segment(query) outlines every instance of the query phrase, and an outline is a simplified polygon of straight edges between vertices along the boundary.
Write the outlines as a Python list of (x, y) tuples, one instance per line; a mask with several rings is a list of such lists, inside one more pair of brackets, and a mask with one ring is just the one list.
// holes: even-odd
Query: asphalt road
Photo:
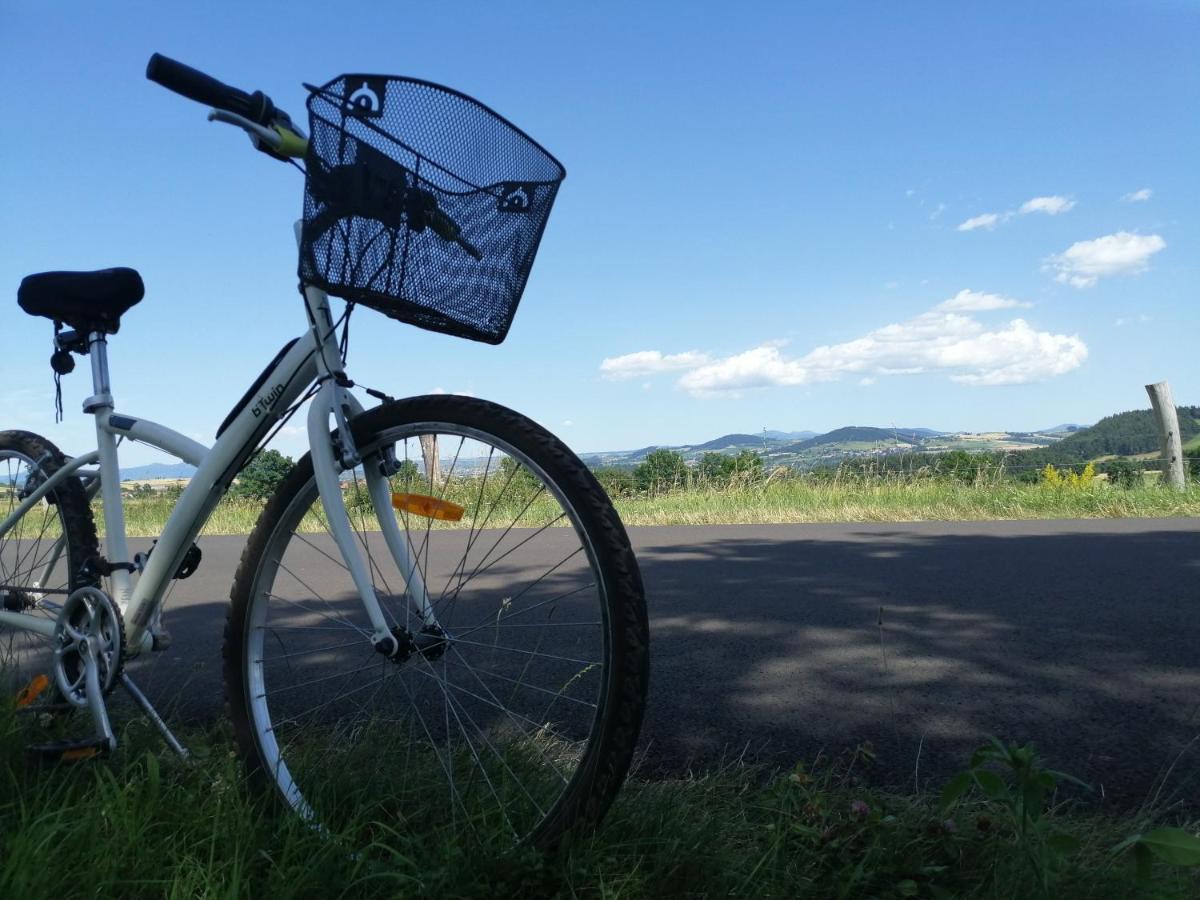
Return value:
[[(678, 771), (741, 756), (786, 764), (872, 742), (878, 759), (863, 772), (879, 784), (936, 791), (987, 733), (1036, 744), (1052, 764), (1091, 783), (1102, 802), (1126, 807), (1151, 796), (1200, 805), (1200, 532), (1195, 519), (632, 528), (631, 533), (646, 584), (652, 631), (652, 686), (643, 735), (643, 772)], [(130, 671), (165, 710), (185, 719), (221, 716), (220, 637), (231, 579), (245, 538), (203, 538), (204, 563), (192, 578), (178, 583), (165, 614), (175, 642), (168, 652), (134, 664)]]

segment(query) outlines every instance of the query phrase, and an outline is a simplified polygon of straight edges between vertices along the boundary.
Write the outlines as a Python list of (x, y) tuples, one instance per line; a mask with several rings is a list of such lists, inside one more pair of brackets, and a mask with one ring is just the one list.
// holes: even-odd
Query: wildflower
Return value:
[(949, 834), (957, 833), (957, 823), (952, 819), (946, 819), (941, 824), (942, 830)]
[(852, 814), (860, 818), (865, 817), (870, 813), (870, 808), (868, 804), (861, 800), (853, 800), (850, 806), (850, 810)]

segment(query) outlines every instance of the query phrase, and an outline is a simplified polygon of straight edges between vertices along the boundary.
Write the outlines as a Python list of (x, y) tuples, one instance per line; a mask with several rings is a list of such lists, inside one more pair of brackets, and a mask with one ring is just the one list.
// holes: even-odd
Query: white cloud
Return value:
[(1059, 195), (1052, 195), (1033, 198), (1025, 202), (1015, 211), (1010, 210), (1000, 213), (986, 213), (967, 219), (956, 227), (958, 231), (970, 231), (982, 228), (992, 230), (999, 224), (1007, 222), (1015, 216), (1036, 213), (1056, 215), (1070, 211), (1077, 205), (1075, 200)]
[(603, 378), (610, 380), (621, 380), (635, 378), (657, 373), (694, 368), (707, 362), (709, 358), (705, 354), (693, 351), (670, 355), (665, 355), (658, 351), (640, 351), (604, 359), (600, 367)]
[(1113, 324), (1117, 327), (1122, 327), (1126, 325), (1135, 323), (1142, 324), (1152, 321), (1152, 317), (1144, 313), (1133, 317), (1118, 317)]
[(1065, 252), (1047, 258), (1045, 269), (1057, 272), (1054, 280), (1080, 288), (1093, 287), (1099, 278), (1122, 274), (1133, 275), (1146, 270), (1151, 256), (1165, 248), (1166, 242), (1158, 235), (1139, 235), (1127, 232), (1119, 232), (1092, 240), (1075, 242)]
[(1056, 215), (1070, 211), (1077, 204), (1074, 200), (1061, 196), (1053, 196), (1035, 197), (1023, 203), (1018, 212), (1023, 215), (1037, 212), (1052, 215)]
[(1126, 202), (1143, 202), (1147, 201), (1151, 198), (1153, 193), (1152, 189), (1147, 187), (1123, 195), (1121, 199)]
[(572, 419), (567, 419), (562, 422), (563, 427), (573, 427), (574, 423)]
[(1000, 326), (989, 326), (965, 313), (1006, 309), (1029, 304), (992, 294), (965, 290), (927, 311), (904, 322), (884, 326), (854, 340), (816, 348), (795, 359), (784, 355), (782, 343), (771, 342), (719, 359), (709, 359), (696, 352), (690, 355), (705, 359), (680, 376), (678, 385), (695, 396), (735, 395), (740, 391), (759, 387), (806, 385), (856, 376), (859, 384), (868, 386), (884, 376), (941, 372), (955, 382), (971, 385), (1019, 384), (1042, 380), (1076, 369), (1087, 357), (1087, 347), (1079, 337), (1038, 331), (1021, 318)]
[(993, 229), (1002, 217), (996, 213), (986, 213), (968, 219), (957, 226), (957, 231), (972, 231), (980, 228)]
[(679, 383), (685, 390), (696, 395), (706, 395), (715, 393), (734, 392), (741, 389), (774, 385), (795, 385), (804, 384), (814, 380), (813, 375), (800, 361), (786, 360), (781, 356), (779, 345), (766, 344), (726, 358), (708, 363), (680, 377)]
[(935, 309), (939, 310), (964, 312), (971, 311), (986, 311), (1013, 308), (1030, 308), (1031, 303), (1003, 297), (999, 295), (979, 292), (964, 289), (953, 297), (939, 304)]

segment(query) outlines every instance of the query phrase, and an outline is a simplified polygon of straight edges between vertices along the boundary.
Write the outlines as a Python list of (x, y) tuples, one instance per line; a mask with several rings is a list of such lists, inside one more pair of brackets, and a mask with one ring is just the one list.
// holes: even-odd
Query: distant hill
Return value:
[(190, 478), (196, 471), (195, 467), (187, 463), (169, 464), (156, 463), (138, 467), (120, 469), (122, 481), (145, 481), (157, 479), (173, 479)]
[[(1061, 464), (1080, 463), (1110, 455), (1127, 456), (1158, 451), (1160, 446), (1157, 422), (1151, 409), (1124, 412), (1105, 417), (1092, 426), (1075, 431), (1049, 447), (1021, 452), (1019, 456), (1030, 464)], [(1182, 407), (1177, 407), (1181, 437), (1185, 443), (1200, 433), (1200, 407)]]
[(1085, 425), (1065, 423), (1048, 428), (1040, 429), (1030, 433), (1055, 434), (1056, 433), (1071, 433), (1079, 431), (1089, 427)]
[(876, 457), (908, 452), (933, 453), (960, 450), (971, 452), (1009, 452), (1052, 443), (1065, 433), (1029, 433), (988, 432), (979, 434), (946, 432), (928, 428), (850, 426), (819, 435), (811, 431), (764, 431), (757, 433), (731, 433), (697, 444), (671, 445), (653, 445), (633, 450), (611, 450), (580, 454), (583, 461), (591, 467), (635, 467), (653, 450), (668, 450), (680, 453), (688, 464), (696, 464), (705, 453), (715, 452), (732, 455), (746, 450), (761, 455), (769, 466), (791, 466), (803, 469), (828, 465), (831, 461), (865, 456)]
[(856, 426), (847, 426), (809, 439), (790, 446), (786, 449), (798, 452), (823, 445), (858, 442), (872, 442), (899, 441), (907, 443), (919, 444), (924, 437), (939, 434), (925, 429), (898, 429)]
[(691, 450), (708, 451), (714, 451), (723, 449), (738, 448), (748, 445), (763, 444), (763, 435), (735, 434), (726, 435), (701, 444), (691, 446)]
[(773, 430), (765, 430), (761, 434), (768, 439), (780, 441), (802, 441), (817, 436), (817, 432), (809, 430), (788, 432)]

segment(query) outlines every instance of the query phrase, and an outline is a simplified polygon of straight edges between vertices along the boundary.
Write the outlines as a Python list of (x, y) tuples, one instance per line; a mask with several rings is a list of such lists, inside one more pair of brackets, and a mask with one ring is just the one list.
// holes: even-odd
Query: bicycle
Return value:
[[(26, 432), (0, 431), (0, 661), (20, 713), (90, 712), (92, 735), (38, 743), (33, 750), (56, 761), (88, 759), (117, 747), (106, 698), (121, 684), (179, 754), (187, 753), (124, 667), (170, 644), (160, 615), (169, 585), (203, 564), (195, 538), (244, 465), (306, 401), (309, 448), (265, 505), (236, 570), (225, 630), (223, 669), (228, 712), (249, 778), (321, 828), (366, 804), (415, 828), (451, 826), (545, 847), (603, 816), (627, 775), (641, 721), (648, 678), (647, 621), (641, 576), (621, 520), (592, 474), (563, 443), (531, 420), (488, 401), (447, 394), (396, 399), (368, 387), (377, 405), (365, 409), (346, 370), (349, 315), (359, 305), (423, 328), (496, 344), (506, 336), (564, 170), (540, 145), (488, 107), (454, 90), (411, 78), (349, 74), (308, 90), (309, 137), (261, 91), (248, 94), (156, 53), (146, 77), (211, 109), (208, 118), (246, 131), (256, 149), (305, 171), (305, 217), (296, 227), (307, 329), (279, 351), (231, 411), (209, 448), (153, 421), (116, 412), (107, 364), (107, 341), (145, 290), (134, 269), (44, 273), (24, 279), (17, 298), (25, 312), (53, 320), (55, 382), (88, 356), (94, 389), (82, 407), (96, 422), (97, 449), (69, 458), (45, 438)], [(150, 553), (128, 556), (117, 449), (124, 439), (146, 443), (196, 467)], [(105, 533), (102, 553), (91, 506), (101, 500)], [(346, 301), (335, 319), (329, 297)]]

